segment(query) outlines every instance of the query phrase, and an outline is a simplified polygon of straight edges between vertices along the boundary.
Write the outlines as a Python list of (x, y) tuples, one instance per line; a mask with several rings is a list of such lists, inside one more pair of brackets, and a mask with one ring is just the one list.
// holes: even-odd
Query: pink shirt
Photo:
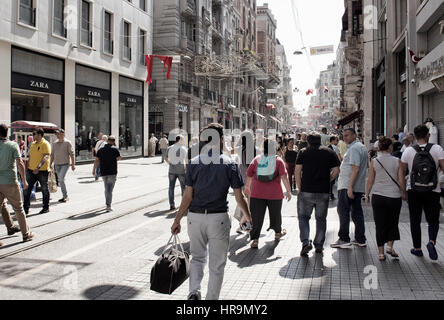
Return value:
[(247, 176), (253, 179), (251, 187), (251, 198), (259, 199), (274, 200), (280, 200), (284, 199), (283, 189), (282, 188), (281, 177), (287, 175), (287, 171), (284, 162), (279, 156), (276, 160), (276, 170), (280, 176), (271, 182), (262, 182), (258, 180), (256, 175), (257, 171), (258, 163), (262, 156), (257, 156), (253, 161), (249, 167), (247, 171)]

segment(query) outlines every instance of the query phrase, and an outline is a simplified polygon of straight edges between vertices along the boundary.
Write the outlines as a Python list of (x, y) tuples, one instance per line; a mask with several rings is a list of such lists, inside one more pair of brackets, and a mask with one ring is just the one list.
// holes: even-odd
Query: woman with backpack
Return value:
[(392, 140), (386, 137), (379, 138), (378, 156), (371, 160), (368, 182), (367, 181), (366, 204), (370, 203), (370, 194), (372, 193), (371, 203), (372, 203), (374, 219), (376, 227), (376, 237), (379, 253), (378, 257), (380, 261), (386, 261), (385, 247), (388, 243), (386, 253), (395, 258), (399, 257), (394, 248), (394, 242), (400, 240), (399, 223), (399, 219), (402, 206), (402, 196), (400, 184), (397, 179), (400, 165), (400, 159), (392, 156), (393, 148), (393, 144)]
[(279, 241), (282, 236), (286, 235), (286, 230), (282, 230), (282, 215), (281, 213), (284, 195), (282, 187), (282, 181), (286, 189), (285, 197), (289, 202), (291, 199), (291, 187), (288, 179), (284, 161), (276, 155), (269, 153), (272, 150), (276, 150), (276, 142), (266, 139), (264, 143), (264, 150), (263, 154), (255, 158), (249, 167), (247, 173), (247, 181), (245, 189), (245, 193), (250, 199), (250, 210), (252, 214), (253, 228), (250, 233), (250, 237), (252, 241), (251, 248), (255, 249), (258, 248), (260, 235), (264, 220), (266, 210), (268, 207), (270, 219), (270, 227), (267, 231), (273, 229), (275, 232), (275, 240)]

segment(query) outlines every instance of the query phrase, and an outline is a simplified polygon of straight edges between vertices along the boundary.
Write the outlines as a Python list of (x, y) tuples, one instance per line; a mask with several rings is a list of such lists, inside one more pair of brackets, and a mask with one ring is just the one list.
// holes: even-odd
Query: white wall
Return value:
[(0, 78), (0, 123), (5, 123), (9, 125), (11, 118), (11, 73), (4, 70), (11, 70), (11, 47), (8, 43), (0, 42), (0, 70), (2, 71), (2, 75)]

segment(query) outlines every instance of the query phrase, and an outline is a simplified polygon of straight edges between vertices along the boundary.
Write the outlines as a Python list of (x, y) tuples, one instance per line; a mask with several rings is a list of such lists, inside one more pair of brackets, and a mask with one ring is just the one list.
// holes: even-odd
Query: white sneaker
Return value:
[(349, 248), (353, 245), (349, 242), (347, 242), (340, 240), (339, 240), (329, 246), (332, 248), (339, 248), (344, 249)]
[(114, 210), (110, 207), (107, 207), (106, 212), (111, 212)]

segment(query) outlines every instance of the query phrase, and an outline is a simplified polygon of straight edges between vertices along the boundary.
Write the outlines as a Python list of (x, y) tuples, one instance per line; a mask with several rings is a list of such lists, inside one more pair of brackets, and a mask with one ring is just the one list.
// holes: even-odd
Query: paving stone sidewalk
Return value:
[[(411, 241), (408, 219), (408, 211), (405, 206), (401, 216), (400, 231), (402, 240), (394, 245), (400, 256), (399, 260), (388, 257), (386, 262), (378, 261), (374, 224), (370, 207), (364, 207), (365, 211), (368, 244), (368, 248), (332, 249), (328, 246), (336, 240), (339, 226), (335, 204), (333, 202), (329, 211), (327, 238), (324, 255), (311, 253), (309, 259), (298, 256), (301, 249), (295, 200), (283, 207), (283, 224), (289, 234), (278, 243), (274, 242), (274, 232), (263, 233), (258, 251), (250, 249), (248, 238), (235, 232), (237, 224), (233, 222), (229, 254), (221, 296), (222, 300), (395, 300), (444, 300), (444, 246), (440, 240), (437, 247), (441, 259), (437, 262), (432, 262), (428, 257), (426, 248), (424, 258), (418, 258), (410, 255)], [(167, 229), (161, 236), (140, 248), (133, 253), (145, 261), (146, 265), (135, 274), (129, 276), (127, 280), (98, 297), (101, 300), (129, 299), (146, 300), (184, 300), (188, 296), (188, 280), (171, 296), (158, 294), (149, 290), (150, 269), (161, 254), (162, 249), (169, 237)], [(185, 222), (181, 236), (187, 250), (189, 246)], [(202, 293), (204, 298), (208, 281), (208, 266), (202, 284)], [(423, 241), (427, 243), (427, 226), (423, 223)], [(311, 231), (312, 237), (315, 227), (314, 218), (312, 218)], [(444, 231), (441, 226), (439, 240), (444, 239)], [(269, 220), (265, 220), (263, 231), (268, 227)], [(365, 280), (369, 275), (374, 281)]]

